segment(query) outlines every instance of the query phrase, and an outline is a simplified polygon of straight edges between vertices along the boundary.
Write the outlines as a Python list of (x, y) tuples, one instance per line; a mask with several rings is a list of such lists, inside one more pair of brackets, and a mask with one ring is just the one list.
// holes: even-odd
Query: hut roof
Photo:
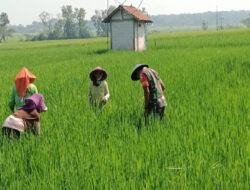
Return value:
[(108, 23), (109, 23), (113, 15), (117, 13), (118, 11), (122, 9), (129, 13), (131, 15), (137, 20), (139, 21), (152, 22), (152, 20), (146, 15), (138, 9), (132, 6), (129, 6), (119, 5), (117, 8), (104, 19), (103, 22)]

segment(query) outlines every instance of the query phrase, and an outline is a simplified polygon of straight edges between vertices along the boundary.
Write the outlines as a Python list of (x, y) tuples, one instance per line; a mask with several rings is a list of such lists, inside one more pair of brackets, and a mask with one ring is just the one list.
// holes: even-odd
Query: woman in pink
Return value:
[(4, 136), (8, 136), (9, 137), (12, 135), (17, 138), (19, 138), (21, 132), (31, 131), (32, 133), (36, 135), (40, 135), (40, 112), (45, 111), (47, 111), (47, 108), (44, 102), (44, 97), (40, 94), (35, 94), (25, 100), (25, 104), (6, 119), (2, 127), (2, 131)]

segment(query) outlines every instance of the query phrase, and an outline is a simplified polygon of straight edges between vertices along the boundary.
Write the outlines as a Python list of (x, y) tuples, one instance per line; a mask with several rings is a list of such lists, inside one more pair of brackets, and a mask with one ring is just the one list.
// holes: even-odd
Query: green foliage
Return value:
[[(250, 18), (245, 18), (247, 19), (244, 19), (240, 22), (243, 24), (247, 27), (250, 28)], [(250, 16), (250, 15), (249, 14), (249, 16)]]
[(8, 29), (7, 26), (10, 22), (8, 18), (8, 15), (5, 13), (1, 13), (0, 16), (0, 44), (2, 41), (6, 41), (6, 38), (12, 36), (12, 34), (16, 31), (13, 29)]
[(114, 11), (116, 7), (112, 6), (110, 6), (109, 9), (103, 10), (95, 10), (95, 14), (91, 17), (91, 20), (94, 25), (96, 29), (97, 36), (101, 36), (102, 37), (107, 36), (107, 27), (109, 24), (101, 22), (113, 11)]
[(42, 22), (33, 21), (32, 24), (24, 26), (20, 24), (18, 25), (9, 25), (8, 28), (11, 28), (15, 30), (17, 32), (15, 33), (24, 34), (34, 34), (39, 33), (45, 30), (45, 28)]
[(52, 25), (52, 21), (51, 23), (52, 16), (47, 12), (43, 11), (43, 12), (39, 14), (39, 17), (43, 24), (46, 29), (47, 27), (50, 33), (51, 31)]
[(50, 35), (49, 37), (46, 33), (40, 33), (40, 34), (33, 37), (32, 37), (31, 41), (41, 41), (45, 40), (50, 39)]
[(2, 41), (6, 41), (7, 37), (11, 37), (15, 31), (16, 30), (10, 29), (9, 29), (6, 27), (4, 27), (0, 26), (0, 44)]
[(4, 27), (11, 22), (9, 21), (7, 13), (4, 13), (4, 12), (0, 14), (0, 27)]
[[(231, 31), (149, 35), (148, 50), (144, 52), (118, 51), (106, 51), (106, 39), (69, 40), (53, 41), (8, 43), (0, 46), (0, 84), (1, 88), (0, 99), (0, 125), (10, 113), (7, 106), (14, 77), (24, 65), (37, 76), (36, 85), (44, 97), (49, 110), (41, 115), (41, 126), (42, 134), (40, 138), (27, 134), (22, 134), (20, 141), (9, 141), (0, 137), (0, 189), (187, 189), (248, 189), (249, 183), (249, 142), (250, 104), (250, 30), (237, 30)], [(166, 86), (165, 94), (168, 102), (164, 122), (152, 121), (148, 128), (145, 128), (143, 113), (143, 91), (140, 83), (131, 81), (130, 77), (134, 64), (145, 63), (158, 72)], [(108, 73), (108, 82), (111, 96), (108, 105), (102, 110), (91, 109), (88, 104), (89, 73), (95, 66), (102, 66)]]
[(85, 17), (86, 13), (84, 9), (83, 8), (77, 9), (79, 8), (75, 8), (75, 13), (74, 13), (75, 15), (78, 34), (79, 37), (81, 38), (85, 38), (90, 37), (90, 35), (88, 31), (87, 24), (86, 20), (85, 22)]
[(70, 5), (66, 5), (68, 6), (63, 6), (61, 10), (62, 12), (62, 16), (64, 23), (64, 37), (68, 39), (73, 38), (76, 36), (76, 31), (75, 27), (76, 25), (74, 21), (75, 16), (73, 10), (72, 6)]
[(46, 40), (65, 39), (86, 38), (90, 38), (90, 34), (87, 27), (87, 23), (85, 20), (86, 11), (82, 8), (78, 9), (78, 8), (73, 9), (71, 5), (66, 5), (68, 6), (63, 6), (61, 10), (61, 16), (60, 16), (56, 19), (51, 17), (49, 13), (45, 12), (42, 12), (39, 16), (46, 30), (41, 33), (37, 36), (35, 36), (31, 39), (34, 41), (41, 40)]

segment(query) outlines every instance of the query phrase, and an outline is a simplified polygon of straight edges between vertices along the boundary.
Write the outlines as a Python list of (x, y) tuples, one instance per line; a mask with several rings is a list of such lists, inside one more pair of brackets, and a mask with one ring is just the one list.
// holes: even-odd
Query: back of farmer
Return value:
[(16, 111), (17, 110), (22, 106), (25, 104), (25, 99), (26, 99), (36, 93), (38, 93), (37, 87), (33, 84), (32, 84), (36, 79), (36, 77), (26, 68), (24, 66), (16, 76), (15, 79), (15, 84), (12, 89), (11, 94), (11, 96), (9, 102), (9, 106), (12, 112)]
[(145, 116), (147, 116), (153, 113), (155, 115), (159, 115), (161, 119), (164, 115), (164, 111), (167, 104), (166, 100), (163, 93), (165, 87), (157, 72), (152, 69), (150, 69), (148, 65), (139, 64), (141, 65), (136, 65), (132, 73), (131, 78), (133, 81), (140, 80), (144, 91), (145, 105)]
[(36, 135), (40, 135), (40, 112), (48, 111), (47, 110), (47, 108), (44, 102), (44, 98), (43, 95), (39, 94), (35, 94), (25, 100), (25, 104), (8, 117), (7, 118), (4, 123), (2, 127), (2, 131), (4, 136), (10, 137), (12, 136), (16, 138), (20, 138), (20, 133), (30, 131), (34, 134)]

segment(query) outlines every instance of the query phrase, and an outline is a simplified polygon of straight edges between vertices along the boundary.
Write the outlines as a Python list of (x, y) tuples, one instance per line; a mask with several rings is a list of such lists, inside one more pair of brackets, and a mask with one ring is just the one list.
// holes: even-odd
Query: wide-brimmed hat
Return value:
[(139, 80), (139, 78), (137, 78), (136, 74), (138, 70), (142, 69), (144, 67), (150, 67), (146, 64), (137, 64), (134, 68), (131, 75), (131, 79), (134, 81)]
[(103, 72), (103, 75), (101, 81), (106, 80), (107, 76), (107, 72), (102, 68), (101, 67), (97, 67), (95, 68), (91, 71), (89, 76), (92, 81), (96, 80), (95, 79), (94, 73), (97, 71), (99, 71)]

